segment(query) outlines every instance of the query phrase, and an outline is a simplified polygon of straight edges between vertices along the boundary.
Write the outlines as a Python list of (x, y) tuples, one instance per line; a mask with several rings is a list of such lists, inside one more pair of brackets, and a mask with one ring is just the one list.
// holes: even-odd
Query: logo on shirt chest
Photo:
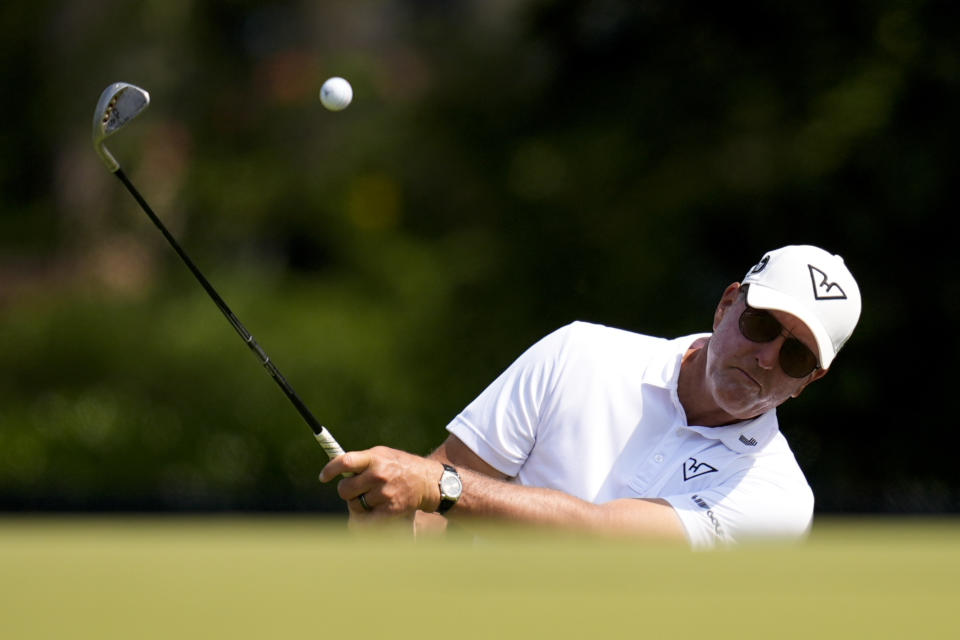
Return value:
[(696, 459), (691, 457), (683, 464), (683, 472), (684, 482), (713, 472), (719, 471), (716, 468), (705, 462), (700, 462)]

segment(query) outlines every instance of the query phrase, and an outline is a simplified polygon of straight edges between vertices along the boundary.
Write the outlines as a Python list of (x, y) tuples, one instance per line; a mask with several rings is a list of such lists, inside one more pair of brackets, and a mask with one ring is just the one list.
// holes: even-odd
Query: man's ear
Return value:
[(735, 303), (739, 295), (740, 283), (734, 282), (729, 285), (724, 291), (716, 309), (713, 324), (714, 332), (718, 327), (727, 310)]
[(828, 371), (828, 369), (816, 369), (810, 376), (808, 380), (794, 393), (793, 393), (791, 397), (794, 398), (798, 397), (801, 393), (808, 385), (817, 380), (823, 377)]

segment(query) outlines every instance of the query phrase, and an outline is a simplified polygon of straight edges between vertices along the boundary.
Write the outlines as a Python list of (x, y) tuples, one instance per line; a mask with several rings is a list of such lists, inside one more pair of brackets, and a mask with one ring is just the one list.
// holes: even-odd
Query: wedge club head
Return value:
[(102, 93), (98, 101), (93, 117), (92, 139), (95, 150), (109, 170), (114, 174), (119, 168), (119, 164), (104, 146), (104, 141), (145, 109), (149, 104), (150, 97), (148, 92), (134, 85), (122, 82), (117, 82), (108, 86)]

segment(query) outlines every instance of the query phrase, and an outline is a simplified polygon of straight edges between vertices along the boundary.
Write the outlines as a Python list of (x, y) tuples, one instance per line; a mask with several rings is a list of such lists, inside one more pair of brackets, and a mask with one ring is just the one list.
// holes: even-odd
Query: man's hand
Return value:
[[(339, 481), (338, 493), (348, 504), (351, 526), (407, 517), (416, 530), (425, 530), (450, 514), (433, 515), (440, 503), (439, 483), (444, 461), (455, 466), (464, 482), (464, 492), (451, 514), (603, 534), (630, 535), (645, 539), (685, 541), (685, 530), (673, 507), (665, 499), (623, 498), (600, 504), (594, 504), (560, 491), (511, 483), (506, 476), (481, 460), (452, 434), (428, 459), (385, 447), (346, 453), (329, 462), (320, 473), (320, 481), (327, 482), (344, 473), (356, 474)], [(417, 510), (426, 512), (414, 520)], [(370, 510), (363, 507), (361, 495)]]
[(413, 516), (418, 509), (430, 513), (436, 510), (440, 502), (440, 495), (438, 483), (443, 471), (442, 463), (436, 460), (420, 457), (398, 450), (379, 446), (366, 450), (349, 452), (330, 461), (320, 473), (320, 481), (327, 482), (345, 473), (355, 474), (338, 481), (338, 494), (346, 501), (352, 519), (388, 519)]

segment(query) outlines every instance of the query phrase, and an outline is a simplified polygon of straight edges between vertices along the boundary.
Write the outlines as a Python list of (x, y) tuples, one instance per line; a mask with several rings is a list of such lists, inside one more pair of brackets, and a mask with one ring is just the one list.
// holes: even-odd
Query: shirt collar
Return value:
[(740, 453), (750, 453), (762, 450), (777, 435), (779, 428), (775, 409), (771, 409), (766, 412), (752, 419), (725, 426), (715, 427), (691, 426), (685, 428), (695, 432), (708, 439), (720, 440), (728, 449)]
[(712, 334), (706, 333), (700, 333), (662, 341), (658, 346), (658, 350), (652, 354), (644, 371), (643, 378), (644, 383), (667, 389), (676, 389), (679, 375), (682, 358), (691, 345), (698, 339), (707, 338)]

